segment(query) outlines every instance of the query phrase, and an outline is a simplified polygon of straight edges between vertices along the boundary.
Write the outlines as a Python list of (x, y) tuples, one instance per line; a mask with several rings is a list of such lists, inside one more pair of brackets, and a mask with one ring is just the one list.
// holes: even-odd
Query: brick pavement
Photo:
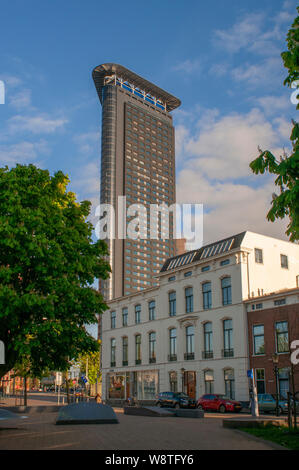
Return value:
[(125, 415), (118, 411), (119, 424), (89, 425), (75, 425), (55, 426), (56, 413), (38, 413), (29, 415), (28, 419), (16, 422), (8, 421), (0, 423), (0, 450), (26, 449), (37, 450), (49, 449), (74, 450), (174, 450), (227, 450), (263, 450), (272, 449), (271, 445), (253, 440), (250, 436), (228, 429), (224, 429), (222, 425), (222, 417), (213, 416), (212, 420), (209, 415), (203, 419), (142, 417)]

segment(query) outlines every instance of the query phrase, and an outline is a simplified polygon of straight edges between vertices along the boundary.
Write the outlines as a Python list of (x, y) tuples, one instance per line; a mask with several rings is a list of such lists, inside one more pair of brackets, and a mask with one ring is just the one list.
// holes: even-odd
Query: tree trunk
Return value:
[(65, 374), (66, 384), (67, 397), (67, 401), (68, 405), (70, 403), (69, 388), (68, 376), (68, 372), (67, 370)]

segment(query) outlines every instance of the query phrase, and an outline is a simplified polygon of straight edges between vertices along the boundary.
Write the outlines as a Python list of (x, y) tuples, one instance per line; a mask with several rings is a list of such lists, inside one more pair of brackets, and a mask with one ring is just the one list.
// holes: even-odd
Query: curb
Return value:
[(58, 412), (64, 405), (42, 405), (38, 406), (4, 406), (0, 406), (0, 410), (3, 409), (10, 411), (14, 413), (25, 413), (29, 414), (34, 413)]

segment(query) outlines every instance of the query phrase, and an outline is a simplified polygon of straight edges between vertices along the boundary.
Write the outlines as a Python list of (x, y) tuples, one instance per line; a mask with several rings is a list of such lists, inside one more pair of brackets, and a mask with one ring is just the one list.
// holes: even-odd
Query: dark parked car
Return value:
[(197, 408), (205, 410), (218, 411), (222, 413), (229, 412), (241, 412), (242, 406), (240, 402), (231, 399), (221, 394), (204, 394), (197, 402)]
[(196, 406), (196, 401), (188, 396), (188, 395), (182, 392), (161, 392), (157, 397), (156, 402), (156, 406), (164, 407), (181, 408), (195, 408)]

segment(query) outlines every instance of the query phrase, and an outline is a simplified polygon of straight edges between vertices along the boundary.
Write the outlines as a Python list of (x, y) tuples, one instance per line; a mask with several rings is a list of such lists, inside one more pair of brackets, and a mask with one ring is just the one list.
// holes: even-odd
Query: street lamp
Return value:
[(185, 368), (181, 368), (182, 383), (182, 392), (184, 392), (184, 376)]
[(278, 364), (279, 358), (277, 353), (274, 353), (272, 356), (272, 360), (274, 367), (274, 371), (276, 387), (276, 416), (279, 416), (279, 406), (278, 387)]

